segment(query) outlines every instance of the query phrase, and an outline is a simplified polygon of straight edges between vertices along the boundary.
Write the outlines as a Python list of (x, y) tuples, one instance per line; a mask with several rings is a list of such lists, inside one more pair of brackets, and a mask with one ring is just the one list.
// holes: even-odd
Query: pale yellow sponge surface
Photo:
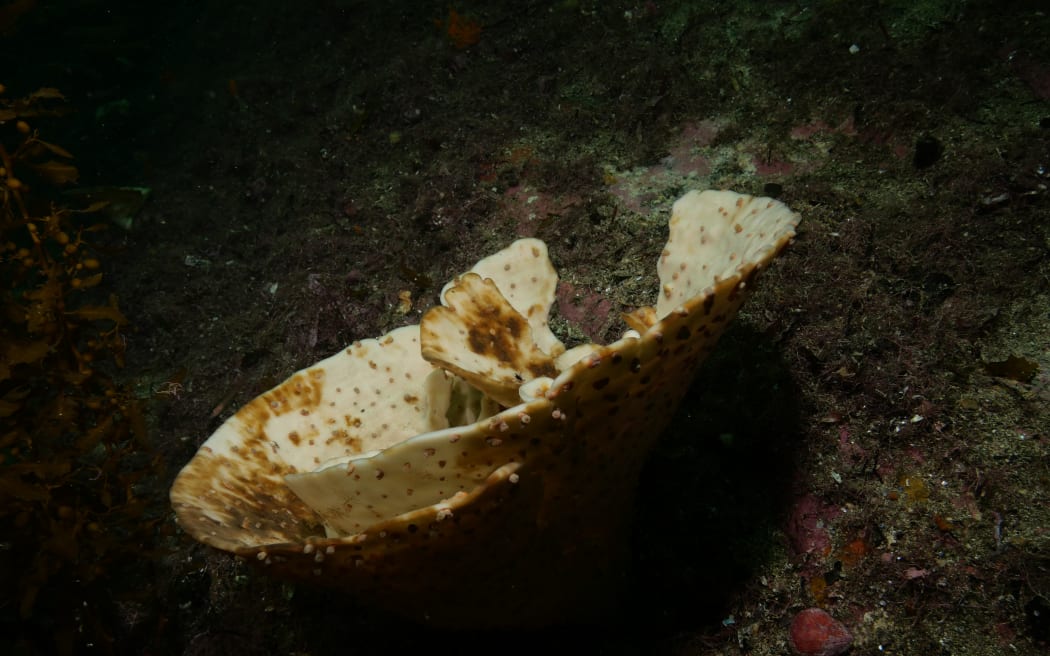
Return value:
[(727, 192), (691, 192), (674, 204), (669, 240), (657, 263), (661, 287), (654, 307), (642, 307), (624, 317), (632, 329), (612, 345), (588, 344), (566, 351), (547, 326), (557, 280), (542, 241), (524, 239), (483, 260), (443, 289), (443, 305), (429, 310), (419, 327), (400, 328), (376, 340), (365, 340), (295, 375), (241, 409), (206, 441), (175, 481), (170, 495), (180, 524), (199, 541), (244, 556), (278, 576), (342, 587), (369, 602), (426, 623), (468, 627), (532, 625), (587, 618), (608, 609), (621, 585), (638, 476), (647, 454), (672, 416), (695, 372), (744, 301), (756, 275), (791, 240), (799, 217), (777, 201)]
[(739, 194), (729, 191), (703, 191), (691, 191), (674, 203), (669, 224), (670, 236), (658, 264), (661, 291), (656, 306), (656, 317), (662, 317), (687, 300), (706, 294), (717, 282), (739, 275), (745, 275), (751, 268), (769, 260), (781, 246), (784, 235), (793, 235), (799, 216), (776, 200)]

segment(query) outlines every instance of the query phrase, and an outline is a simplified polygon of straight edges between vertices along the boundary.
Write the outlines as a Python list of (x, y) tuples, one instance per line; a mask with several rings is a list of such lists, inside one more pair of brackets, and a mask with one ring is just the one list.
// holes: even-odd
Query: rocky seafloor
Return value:
[[(599, 654), (777, 655), (789, 653), (789, 626), (804, 608), (822, 607), (852, 635), (851, 653), (954, 656), (1045, 653), (1050, 638), (1050, 20), (1040, 3), (931, 0), (923, 2), (433, 2), (197, 3), (145, 8), (91, 2), (39, 3), (2, 24), (8, 96), (57, 87), (75, 111), (46, 125), (46, 137), (74, 154), (82, 186), (148, 186), (151, 197), (129, 222), (93, 236), (103, 254), (101, 293), (115, 294), (127, 319), (125, 365), (111, 374), (142, 403), (148, 437), (135, 451), (153, 464), (136, 486), (151, 530), (90, 581), (50, 581), (27, 613), (4, 599), (4, 653), (261, 654), (396, 653), (453, 646), (463, 653), (560, 649)], [(194, 542), (175, 525), (166, 496), (171, 480), (223, 418), (286, 376), (349, 344), (419, 320), (448, 279), (521, 235), (543, 238), (561, 276), (552, 327), (568, 343), (616, 339), (624, 329), (619, 313), (652, 301), (670, 204), (689, 189), (722, 188), (779, 198), (803, 216), (795, 242), (770, 269), (702, 372), (643, 472), (627, 600), (609, 622), (539, 631), (440, 633), (371, 610), (365, 600), (271, 580), (257, 569)]]

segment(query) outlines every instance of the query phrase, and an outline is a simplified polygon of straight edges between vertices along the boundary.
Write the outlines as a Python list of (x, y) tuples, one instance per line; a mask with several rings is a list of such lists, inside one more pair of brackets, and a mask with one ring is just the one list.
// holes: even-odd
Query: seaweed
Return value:
[(158, 518), (148, 516), (149, 497), (140, 490), (143, 482), (159, 465), (146, 450), (145, 419), (137, 400), (112, 377), (124, 363), (126, 320), (115, 295), (103, 291), (104, 274), (96, 242), (110, 226), (94, 218), (105, 202), (74, 210), (59, 205), (57, 192), (79, 178), (72, 155), (60, 146), (44, 141), (27, 120), (62, 114), (63, 97), (57, 90), (44, 88), (17, 100), (6, 99), (0, 86), (0, 313), (0, 541), (0, 621), (18, 628), (3, 632), (19, 652), (29, 649), (47, 653), (72, 653), (81, 642), (105, 649), (113, 640), (102, 617), (113, 604), (103, 590), (105, 578), (148, 548)]

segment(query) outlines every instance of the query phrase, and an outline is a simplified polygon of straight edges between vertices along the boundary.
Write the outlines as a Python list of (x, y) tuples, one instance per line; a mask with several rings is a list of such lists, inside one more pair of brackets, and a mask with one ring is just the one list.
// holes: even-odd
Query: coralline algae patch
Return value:
[(670, 170), (680, 175), (691, 176), (704, 176), (710, 173), (711, 163), (708, 157), (700, 151), (705, 148), (709, 148), (724, 127), (724, 122), (712, 120), (704, 120), (697, 123), (688, 123), (683, 126), (677, 140), (673, 143), (667, 158)]
[(611, 166), (606, 167), (603, 174), (610, 193), (619, 199), (624, 208), (640, 214), (648, 212), (651, 208), (651, 204), (664, 195), (667, 190), (688, 185), (701, 187), (710, 186), (708, 179), (717, 158), (711, 145), (727, 123), (720, 120), (706, 119), (700, 122), (684, 124), (678, 135), (671, 143), (667, 155), (656, 164), (621, 171)]
[(619, 318), (613, 311), (613, 302), (598, 292), (577, 286), (567, 281), (559, 281), (555, 295), (560, 316), (571, 324), (576, 326), (593, 341), (597, 342), (602, 340), (604, 331)]
[[(742, 139), (727, 139), (719, 144), (718, 138), (731, 124), (727, 118), (713, 118), (683, 124), (677, 134), (668, 145), (667, 154), (655, 164), (620, 170), (611, 165), (606, 166), (603, 173), (608, 191), (617, 198), (625, 209), (641, 214), (650, 213), (655, 203), (685, 187), (706, 187), (717, 188), (738, 183), (737, 177), (756, 177), (763, 181), (773, 181), (789, 176), (813, 171), (821, 167), (829, 159), (833, 146), (844, 138), (855, 138), (859, 136), (852, 117), (840, 118), (817, 118), (794, 126), (780, 137), (772, 137), (767, 134), (746, 134)], [(879, 135), (869, 135), (869, 140), (876, 141)]]
[(799, 558), (814, 556), (821, 558), (828, 555), (832, 548), (832, 538), (829, 532), (829, 525), (842, 514), (841, 509), (826, 502), (813, 494), (806, 494), (797, 499), (791, 509), (784, 526), (792, 553)]
[(852, 139), (859, 136), (852, 115), (844, 118), (815, 118), (807, 122), (796, 125), (789, 129), (785, 139), (764, 141), (754, 140), (741, 145), (741, 149), (751, 155), (750, 163), (745, 162), (744, 170), (764, 179), (776, 179), (791, 175), (811, 172), (823, 166), (830, 158), (833, 148), (844, 138)]
[(717, 139), (729, 125), (729, 119), (716, 118), (683, 124), (675, 138), (669, 143), (667, 154), (655, 164), (622, 170), (607, 165), (603, 173), (609, 192), (618, 199), (624, 208), (640, 214), (650, 213), (655, 202), (686, 187), (721, 187), (728, 183), (728, 177), (742, 175), (769, 178), (790, 174), (801, 169), (801, 163), (791, 158), (770, 158), (771, 150), (764, 141), (749, 139), (718, 144)]
[(561, 215), (583, 201), (576, 195), (557, 195), (543, 191), (531, 185), (515, 185), (505, 190), (502, 196), (502, 215), (515, 219), (516, 225), (515, 231), (519, 237), (534, 237), (543, 222)]

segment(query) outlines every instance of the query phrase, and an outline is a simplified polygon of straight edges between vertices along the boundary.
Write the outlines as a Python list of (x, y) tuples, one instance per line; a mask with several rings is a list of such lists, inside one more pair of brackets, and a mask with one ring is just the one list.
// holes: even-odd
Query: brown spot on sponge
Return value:
[(433, 308), (423, 317), (420, 328), (423, 357), (444, 369), (455, 373), (504, 406), (516, 405), (519, 401), (518, 390), (521, 384), (539, 376), (552, 376), (557, 374), (552, 358), (534, 341), (530, 324), (503, 296), (492, 279), (482, 279), (477, 273), (468, 273), (459, 277), (454, 285), (444, 291), (443, 300), (446, 305)]

